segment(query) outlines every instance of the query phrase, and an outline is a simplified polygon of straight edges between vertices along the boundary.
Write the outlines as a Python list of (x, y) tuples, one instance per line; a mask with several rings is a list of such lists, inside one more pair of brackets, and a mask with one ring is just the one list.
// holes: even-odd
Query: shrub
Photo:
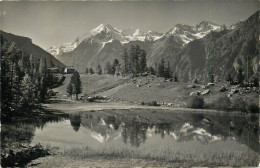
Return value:
[(63, 75), (59, 81), (59, 85), (62, 85), (66, 77), (64, 76)]
[(244, 112), (246, 112), (247, 104), (242, 98), (236, 98), (233, 100), (232, 107), (235, 111), (236, 110)]
[(148, 105), (153, 106), (158, 106), (157, 101), (153, 101), (149, 103), (148, 104)]
[(145, 103), (143, 102), (141, 102), (141, 105), (145, 105)]
[(226, 96), (222, 96), (218, 97), (214, 103), (215, 110), (216, 109), (218, 110), (229, 111), (230, 105), (231, 107), (231, 102), (229, 98), (225, 95)]
[(187, 105), (189, 108), (199, 109), (203, 109), (204, 107), (204, 99), (202, 97), (196, 96), (194, 97), (192, 97), (189, 101)]
[(257, 104), (251, 103), (250, 103), (247, 108), (248, 110), (248, 112), (253, 113), (259, 113), (259, 106)]

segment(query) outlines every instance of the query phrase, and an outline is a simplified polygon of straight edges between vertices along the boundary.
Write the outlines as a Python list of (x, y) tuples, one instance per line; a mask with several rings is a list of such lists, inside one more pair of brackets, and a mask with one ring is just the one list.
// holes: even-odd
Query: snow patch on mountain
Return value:
[(47, 48), (47, 52), (48, 52), (54, 56), (56, 57), (56, 56), (61, 54), (64, 53), (73, 51), (78, 45), (78, 43), (76, 42), (72, 42), (74, 43), (66, 43), (62, 44), (58, 49), (57, 47), (53, 46), (48, 49)]
[(65, 43), (59, 47), (53, 46), (46, 50), (51, 54), (55, 56), (60, 55), (64, 53), (73, 51), (82, 41), (91, 41), (91, 45), (94, 41), (102, 45), (100, 49), (101, 51), (107, 43), (111, 43), (114, 39), (120, 41), (122, 45), (126, 44), (132, 41), (144, 41), (155, 42), (163, 38), (163, 37), (168, 38), (173, 37), (179, 43), (185, 45), (193, 40), (202, 38), (206, 35), (212, 31), (218, 31), (222, 28), (218, 25), (208, 21), (204, 21), (196, 25), (192, 26), (183, 24), (179, 24), (175, 25), (172, 29), (165, 33), (161, 33), (150, 31), (144, 32), (139, 29), (130, 28), (121, 30), (117, 28), (115, 28), (108, 24), (101, 24), (89, 32), (82, 35), (76, 38), (75, 42), (69, 43)]

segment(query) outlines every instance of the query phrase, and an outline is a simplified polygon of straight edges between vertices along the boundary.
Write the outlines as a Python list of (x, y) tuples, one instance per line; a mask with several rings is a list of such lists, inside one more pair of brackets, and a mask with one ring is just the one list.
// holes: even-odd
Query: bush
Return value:
[(62, 85), (66, 77), (64, 76), (63, 75), (59, 81), (59, 85)]
[(248, 110), (248, 112), (253, 113), (259, 113), (259, 106), (257, 104), (251, 103), (250, 103), (247, 108)]
[(194, 97), (192, 97), (189, 101), (187, 106), (190, 108), (199, 109), (203, 109), (204, 107), (204, 99), (202, 97), (196, 96)]
[(226, 96), (222, 96), (218, 97), (216, 101), (214, 103), (214, 108), (218, 110), (229, 111), (230, 105), (231, 107), (231, 102), (229, 98)]
[(235, 111), (236, 110), (244, 112), (246, 112), (247, 104), (242, 98), (236, 98), (233, 100), (232, 107)]
[(141, 102), (141, 105), (145, 105), (145, 103), (143, 102)]
[(157, 101), (153, 101), (149, 103), (148, 104), (148, 105), (153, 106), (158, 106)]

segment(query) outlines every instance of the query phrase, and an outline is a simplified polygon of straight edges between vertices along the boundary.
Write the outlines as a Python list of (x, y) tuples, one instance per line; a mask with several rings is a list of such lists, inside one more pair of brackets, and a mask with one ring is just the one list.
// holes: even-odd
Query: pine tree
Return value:
[(88, 74), (89, 73), (89, 69), (87, 67), (85, 73)]
[(102, 69), (100, 64), (99, 63), (96, 69), (97, 74), (100, 75), (102, 74)]
[(146, 54), (145, 50), (141, 50), (141, 54), (140, 65), (140, 69), (141, 73), (145, 72), (145, 70), (147, 67), (146, 60), (147, 62), (146, 58)]
[(153, 68), (154, 67), (149, 67), (149, 69), (148, 69), (151, 75), (155, 75), (156, 72), (155, 71)]
[(55, 67), (55, 65), (52, 59), (50, 61), (50, 65), (51, 67)]
[(158, 66), (158, 76), (160, 77), (164, 77), (165, 75), (165, 67), (164, 63), (165, 65), (164, 59), (162, 59)]
[(47, 72), (47, 66), (46, 59), (42, 57), (40, 61), (39, 72), (42, 74), (46, 74)]
[(214, 76), (212, 66), (209, 71), (209, 81), (210, 83), (214, 83)]
[(124, 64), (123, 72), (124, 74), (128, 74), (129, 72), (129, 56), (126, 48), (125, 48), (122, 56)]
[(73, 83), (72, 81), (73, 89), (73, 94), (76, 94), (76, 100), (78, 100), (78, 94), (82, 93), (81, 86), (81, 82), (79, 73), (76, 71), (73, 73), (73, 78), (72, 79)]
[(91, 68), (93, 67), (89, 68), (89, 72), (91, 75), (94, 74), (93, 68)]
[(105, 66), (105, 72), (108, 74), (112, 74), (112, 66), (111, 66), (109, 61), (108, 61)]
[(243, 73), (242, 75), (243, 71), (242, 68), (239, 68), (237, 74), (236, 79), (239, 84), (241, 84), (243, 82), (244, 78)]
[(167, 67), (165, 69), (164, 73), (164, 77), (167, 78), (172, 78), (172, 73), (170, 67), (169, 62), (168, 60)]
[(130, 54), (129, 55), (130, 59), (129, 64), (129, 68), (131, 73), (135, 73), (135, 69), (136, 57), (136, 49), (134, 45), (132, 45), (129, 52)]
[(73, 88), (73, 87), (71, 83), (69, 83), (67, 87), (67, 92), (70, 96), (72, 100)]
[(228, 84), (233, 84), (233, 80), (231, 76), (231, 74), (228, 74), (226, 77), (226, 81), (230, 83)]
[(112, 67), (112, 74), (114, 75), (115, 74), (119, 64), (119, 61), (116, 59), (114, 59)]
[(177, 75), (174, 75), (174, 82), (178, 82), (178, 78)]

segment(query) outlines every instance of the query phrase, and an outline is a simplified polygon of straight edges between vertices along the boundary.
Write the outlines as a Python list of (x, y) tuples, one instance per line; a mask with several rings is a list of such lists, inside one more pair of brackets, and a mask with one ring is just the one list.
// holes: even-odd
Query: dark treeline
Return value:
[(95, 73), (94, 71), (92, 67), (89, 68), (87, 67), (85, 72), (88, 74), (94, 74), (94, 73), (101, 75), (101, 74), (120, 75), (125, 75), (123, 76), (131, 75), (135, 75), (141, 73), (145, 73), (145, 72), (149, 73), (153, 75), (157, 75), (159, 77), (170, 78), (174, 77), (174, 80), (177, 81), (178, 79), (176, 75), (173, 76), (169, 63), (168, 61), (166, 66), (165, 62), (163, 58), (155, 68), (147, 66), (147, 55), (145, 50), (141, 49), (139, 45), (132, 45), (130, 49), (125, 48), (122, 55), (121, 56), (122, 60), (121, 64), (118, 59), (113, 59), (115, 60), (106, 62), (105, 67), (104, 65), (103, 71), (101, 65), (98, 64), (95, 69)]
[(47, 98), (47, 94), (53, 83), (53, 76), (48, 72), (47, 67), (46, 59), (42, 58), (40, 60), (33, 56), (20, 49), (13, 43), (12, 44), (8, 43), (6, 39), (1, 38), (1, 84), (2, 90), (1, 99), (2, 117), (11, 117), (19, 114), (23, 114), (29, 111), (33, 107), (37, 104), (41, 103)]
[(142, 73), (146, 71), (148, 71), (147, 64), (146, 53), (147, 52), (139, 47), (141, 46), (136, 45), (135, 47), (133, 44), (129, 50), (125, 49), (122, 56), (124, 64), (123, 70), (122, 70), (124, 74), (135, 74)]

